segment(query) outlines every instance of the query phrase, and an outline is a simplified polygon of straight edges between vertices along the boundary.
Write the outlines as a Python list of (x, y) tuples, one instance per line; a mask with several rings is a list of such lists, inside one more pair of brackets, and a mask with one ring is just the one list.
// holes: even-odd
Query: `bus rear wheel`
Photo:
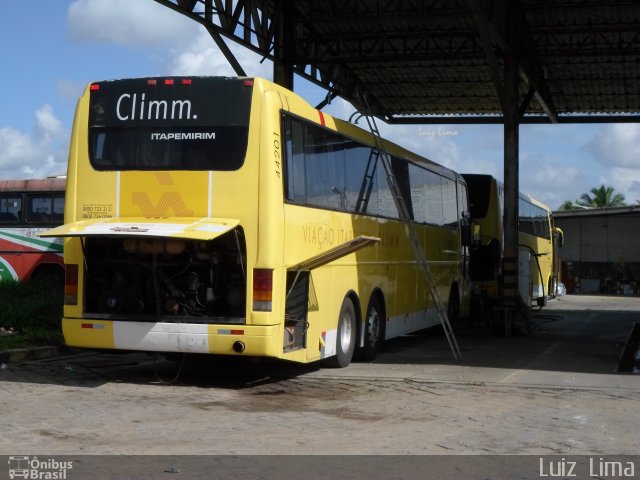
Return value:
[(323, 365), (334, 368), (343, 368), (348, 366), (352, 359), (355, 347), (356, 339), (356, 318), (355, 309), (352, 301), (347, 296), (343, 302), (340, 311), (336, 336), (336, 355), (323, 360)]
[(371, 297), (367, 311), (366, 318), (364, 336), (364, 344), (358, 353), (359, 359), (370, 361), (374, 360), (380, 350), (385, 337), (385, 329), (386, 325), (383, 307), (379, 297), (375, 295)]

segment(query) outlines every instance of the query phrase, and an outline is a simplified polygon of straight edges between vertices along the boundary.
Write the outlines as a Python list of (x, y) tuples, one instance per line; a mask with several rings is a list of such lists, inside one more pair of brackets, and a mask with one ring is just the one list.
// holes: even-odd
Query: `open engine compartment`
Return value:
[(246, 323), (246, 244), (242, 228), (237, 228), (211, 241), (190, 240), (175, 238), (137, 237), (90, 237), (85, 240), (85, 314), (98, 318), (123, 319), (135, 315), (138, 322), (142, 320), (177, 322), (216, 323)]

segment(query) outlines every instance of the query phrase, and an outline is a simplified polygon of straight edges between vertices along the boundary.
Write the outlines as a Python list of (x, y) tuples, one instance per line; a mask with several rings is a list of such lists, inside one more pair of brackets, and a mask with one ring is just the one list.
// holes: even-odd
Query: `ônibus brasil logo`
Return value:
[(67, 471), (73, 468), (72, 461), (59, 461), (53, 458), (49, 458), (42, 460), (37, 457), (21, 456), (10, 456), (8, 460), (9, 476), (10, 479), (56, 480), (67, 480)]

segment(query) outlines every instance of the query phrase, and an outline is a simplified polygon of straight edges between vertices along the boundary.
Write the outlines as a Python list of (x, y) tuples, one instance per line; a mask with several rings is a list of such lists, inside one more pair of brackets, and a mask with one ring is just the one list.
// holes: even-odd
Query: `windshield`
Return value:
[(236, 170), (242, 166), (246, 153), (252, 88), (253, 82), (249, 80), (212, 77), (197, 77), (193, 78), (153, 79), (149, 78), (109, 81), (91, 84), (89, 123), (89, 155), (92, 166), (97, 170)]

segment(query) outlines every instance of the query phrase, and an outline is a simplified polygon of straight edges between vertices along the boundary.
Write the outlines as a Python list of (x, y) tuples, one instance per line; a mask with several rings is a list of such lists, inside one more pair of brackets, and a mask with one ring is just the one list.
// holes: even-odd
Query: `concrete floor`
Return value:
[[(281, 362), (206, 358), (188, 359), (176, 384), (162, 384), (155, 375), (170, 379), (179, 367), (173, 362), (154, 362), (146, 354), (89, 353), (13, 364), (0, 371), (0, 400), (4, 408), (0, 421), (0, 455), (17, 455), (331, 455), (515, 455), (527, 459), (550, 455), (633, 455), (640, 452), (639, 420), (640, 376), (616, 372), (620, 353), (634, 323), (640, 320), (640, 298), (567, 296), (553, 302), (539, 314), (536, 334), (506, 338), (481, 331), (460, 331), (457, 336), (463, 353), (462, 362), (454, 362), (445, 338), (436, 332), (426, 332), (392, 340), (374, 363), (355, 363), (344, 369), (322, 369), (315, 365), (298, 365)], [(205, 457), (199, 457), (189, 471), (202, 471)], [(144, 460), (137, 467), (154, 468), (165, 463)], [(417, 479), (424, 472), (418, 465), (413, 471)], [(404, 470), (393, 478), (409, 478)], [(165, 470), (157, 474), (166, 479)]]

